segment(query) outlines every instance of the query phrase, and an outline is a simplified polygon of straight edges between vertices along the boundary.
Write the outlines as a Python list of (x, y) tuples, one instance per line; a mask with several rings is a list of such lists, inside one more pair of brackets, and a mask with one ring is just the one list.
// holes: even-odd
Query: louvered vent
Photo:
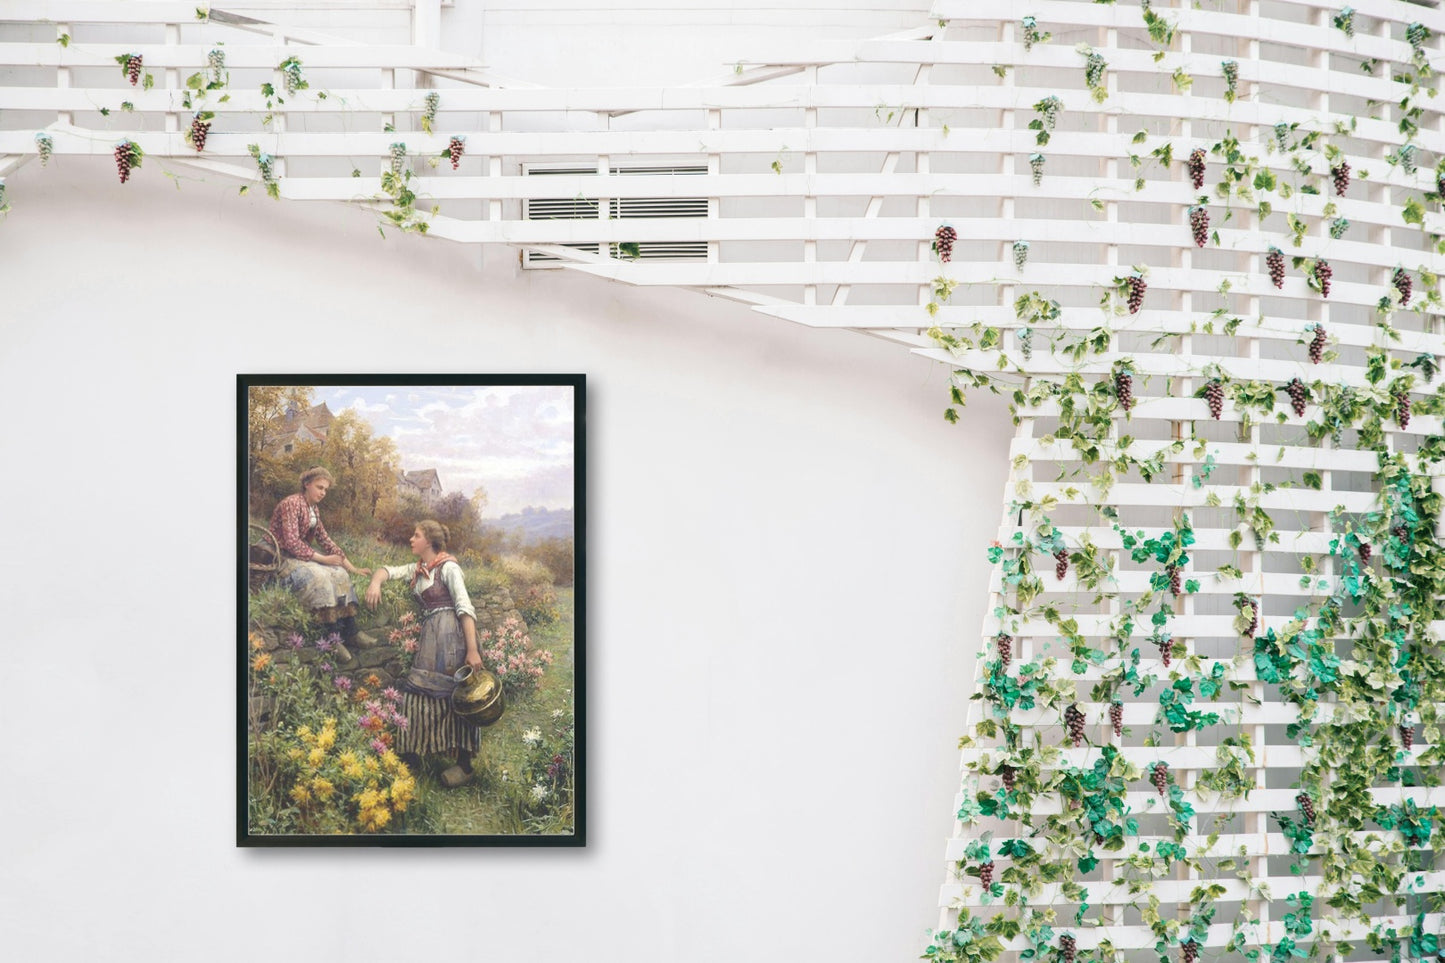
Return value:
[[(708, 199), (703, 197), (610, 198), (607, 217), (614, 220), (641, 218), (706, 218), (708, 211)], [(610, 245), (610, 256), (650, 260), (707, 260), (707, 243), (698, 241), (663, 242), (615, 242)], [(524, 202), (524, 217), (528, 220), (555, 220), (597, 219), (599, 201), (595, 198), (531, 198)], [(706, 166), (636, 166), (614, 168), (611, 172), (618, 175), (701, 175), (706, 173)], [(565, 168), (561, 169), (527, 169), (527, 176), (584, 175), (596, 174), (596, 168)], [(530, 267), (557, 263), (559, 258), (528, 250), (525, 264)], [(566, 244), (565, 247), (599, 254), (599, 244)]]

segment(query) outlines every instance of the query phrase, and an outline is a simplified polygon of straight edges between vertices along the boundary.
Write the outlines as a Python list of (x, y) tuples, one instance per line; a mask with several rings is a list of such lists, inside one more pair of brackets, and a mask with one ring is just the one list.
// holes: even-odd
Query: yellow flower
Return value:
[(262, 653), (257, 655), (251, 664), (254, 671), (261, 671), (265, 669), (271, 664), (272, 656), (268, 653)]
[(289, 759), (293, 761), (297, 761), (303, 758), (304, 754), (303, 750), (298, 747), (292, 747), (287, 754)]
[(290, 795), (297, 803), (304, 803), (309, 801), (311, 797), (309, 792), (305, 786), (301, 784), (297, 784), (290, 790)]
[(394, 808), (399, 812), (405, 811), (407, 804), (414, 798), (415, 786), (415, 780), (408, 776), (402, 776), (394, 780), (390, 788), (390, 793)]
[(338, 762), (344, 767), (355, 766), (358, 761), (354, 751), (346, 750), (338, 756)]
[(360, 817), (365, 829), (369, 831), (377, 831), (383, 828), (389, 823), (391, 816), (390, 811), (384, 806), (361, 810)]
[(319, 748), (313, 748), (308, 755), (308, 764), (313, 767), (319, 767), (324, 762), (325, 754), (323, 750)]
[(317, 739), (317, 745), (324, 750), (328, 750), (334, 746), (336, 739), (336, 731), (331, 728), (325, 728), (319, 735)]
[(249, 641), (253, 649), (260, 651), (264, 646), (264, 640), (255, 633), (254, 632), (248, 634)]
[(356, 799), (362, 810), (368, 810), (384, 804), (385, 800), (384, 795), (375, 789), (366, 789), (357, 796)]
[(367, 756), (365, 760), (366, 769), (370, 772), (375, 773), (380, 771), (380, 766), (376, 758), (372, 756)]
[(316, 777), (311, 784), (311, 789), (320, 800), (324, 801), (330, 798), (334, 791), (334, 786), (330, 781), (323, 777)]
[(400, 759), (393, 750), (389, 749), (381, 756), (381, 762), (384, 769), (388, 772), (393, 772), (402, 766)]
[(297, 733), (302, 740), (308, 744), (312, 742), (314, 738), (312, 731), (309, 726), (303, 725), (298, 728)]
[(323, 728), (335, 729), (337, 722), (336, 717), (327, 716), (323, 720)]

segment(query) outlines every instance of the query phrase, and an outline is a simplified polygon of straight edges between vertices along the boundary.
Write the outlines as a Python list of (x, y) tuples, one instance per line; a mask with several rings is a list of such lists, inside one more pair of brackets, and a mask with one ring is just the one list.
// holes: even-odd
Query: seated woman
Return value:
[(390, 579), (407, 579), (422, 607), (422, 626), (413, 664), (399, 685), (403, 692), (403, 712), (409, 723), (399, 734), (397, 750), (416, 772), (423, 754), (444, 754), (455, 757), (456, 763), (441, 774), (441, 782), (450, 789), (468, 783), (473, 778), (472, 757), (480, 746), (478, 730), (452, 712), (449, 698), (457, 685), (452, 674), (465, 663), (477, 671), (483, 668), (476, 637), (475, 616), (459, 563), (445, 551), (449, 534), (445, 526), (433, 520), (419, 521), (409, 541), (419, 564), (377, 567), (365, 594), (365, 602), (373, 608), (380, 602), (381, 584)]
[(322, 523), (317, 507), (333, 484), (333, 477), (324, 467), (314, 467), (300, 475), (301, 492), (281, 499), (273, 512), (270, 529), (282, 551), (282, 560), (278, 575), (280, 582), (296, 592), (322, 626), (334, 626), (348, 645), (373, 644), (375, 640), (358, 632), (356, 625), (357, 601), (350, 575), (370, 575), (370, 570), (356, 568), (330, 537)]

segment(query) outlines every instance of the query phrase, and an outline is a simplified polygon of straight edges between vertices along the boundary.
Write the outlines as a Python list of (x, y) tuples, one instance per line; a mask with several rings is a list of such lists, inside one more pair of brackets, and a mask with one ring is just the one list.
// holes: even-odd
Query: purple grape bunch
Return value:
[(1013, 640), (1011, 636), (1001, 632), (995, 638), (996, 649), (1003, 668), (1006, 670), (1012, 662), (1012, 644)]
[(1141, 275), (1133, 274), (1127, 280), (1127, 299), (1128, 309), (1130, 314), (1138, 313), (1142, 306), (1145, 293), (1147, 289), (1147, 284)]
[(956, 229), (946, 224), (938, 227), (935, 233), (934, 248), (939, 258), (942, 263), (950, 263), (952, 251), (957, 237)]
[(460, 136), (452, 136), (449, 141), (447, 152), (449, 158), (452, 165), (453, 170), (457, 170), (461, 159), (464, 153), (464, 138)]
[(1222, 382), (1217, 379), (1213, 379), (1205, 386), (1204, 393), (1211, 416), (1215, 420), (1219, 420), (1222, 415), (1225, 394)]
[(1394, 412), (1395, 420), (1401, 429), (1408, 428), (1410, 420), (1411, 404), (1408, 392), (1403, 389), (1398, 389), (1395, 393), (1394, 399), (1395, 405)]
[(1072, 704), (1064, 711), (1064, 719), (1073, 747), (1078, 748), (1082, 743), (1084, 738), (1086, 725), (1084, 715), (1076, 704)]
[(1292, 409), (1296, 416), (1303, 416), (1309, 399), (1308, 387), (1296, 376), (1286, 384), (1285, 389), (1289, 397)]
[(1151, 771), (1150, 780), (1160, 796), (1164, 796), (1167, 792), (1168, 782), (1168, 765), (1164, 762), (1160, 761), (1155, 763)]
[(1069, 555), (1067, 550), (1061, 549), (1053, 553), (1056, 564), (1055, 568), (1056, 576), (1056, 580), (1062, 581), (1067, 576), (1069, 565)]
[(1205, 175), (1205, 151), (1201, 148), (1196, 148), (1191, 151), (1187, 164), (1187, 168), (1193, 188), (1197, 190), (1202, 189)]
[(1312, 799), (1306, 792), (1302, 792), (1297, 795), (1295, 800), (1307, 823), (1311, 827), (1315, 825), (1316, 817), (1316, 813)]
[(1402, 268), (1396, 268), (1392, 276), (1392, 283), (1400, 296), (1400, 304), (1403, 308), (1409, 304), (1412, 296), (1413, 284), (1411, 276)]
[(979, 877), (981, 885), (985, 889), (989, 889), (992, 885), (995, 867), (993, 860), (988, 860), (981, 863), (979, 869)]
[(1327, 339), (1327, 332), (1322, 324), (1315, 324), (1314, 329), (1314, 334), (1308, 348), (1309, 358), (1314, 365), (1322, 362)]
[(1128, 370), (1121, 368), (1114, 373), (1114, 385), (1115, 393), (1123, 410), (1127, 412), (1131, 410), (1134, 405), (1134, 401), (1132, 389), (1132, 376)]
[(1332, 274), (1332, 269), (1327, 260), (1321, 258), (1316, 260), (1313, 269), (1313, 275), (1323, 297), (1328, 298), (1330, 293)]
[(1202, 248), (1206, 245), (1209, 237), (1209, 217), (1207, 209), (1202, 205), (1195, 205), (1189, 209), (1189, 219), (1193, 238), (1197, 246)]
[(1109, 716), (1115, 737), (1122, 737), (1123, 733), (1123, 711), (1124, 707), (1122, 702), (1116, 700), (1110, 703)]
[(211, 122), (202, 119), (199, 113), (193, 117), (190, 127), (190, 137), (193, 148), (198, 153), (203, 151), (210, 128)]
[(1282, 288), (1285, 277), (1285, 264), (1283, 252), (1278, 248), (1271, 245), (1266, 255), (1265, 261), (1271, 281), (1276, 288)]
[(1077, 946), (1075, 938), (1071, 935), (1067, 934), (1061, 934), (1058, 939), (1059, 943), (1060, 956), (1061, 963), (1074, 963), (1077, 950)]
[(1351, 168), (1348, 162), (1342, 159), (1339, 163), (1331, 167), (1330, 172), (1336, 196), (1345, 196), (1351, 181)]

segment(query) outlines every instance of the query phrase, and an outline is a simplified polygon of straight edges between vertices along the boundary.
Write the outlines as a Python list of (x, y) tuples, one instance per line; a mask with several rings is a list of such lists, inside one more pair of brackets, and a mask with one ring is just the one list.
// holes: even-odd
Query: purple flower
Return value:
[(304, 645), (304, 638), (298, 633), (292, 633), (287, 638), (286, 643), (294, 650), (300, 650)]
[(332, 664), (328, 662), (321, 662), (319, 665), (319, 669), (323, 672), (331, 672), (333, 668)]
[(407, 718), (399, 714), (395, 714), (392, 718), (393, 723), (401, 730), (405, 730), (409, 727), (409, 722)]
[(333, 681), (336, 687), (341, 690), (349, 692), (352, 687), (352, 681), (349, 677), (343, 676), (336, 676)]
[(400, 693), (393, 687), (387, 687), (382, 692), (382, 696), (389, 701), (395, 702), (400, 700)]
[(384, 755), (388, 749), (387, 745), (379, 739), (375, 739), (370, 742), (370, 748), (379, 755)]
[(339, 642), (339, 636), (333, 633), (318, 639), (316, 645), (319, 652), (331, 652)]

